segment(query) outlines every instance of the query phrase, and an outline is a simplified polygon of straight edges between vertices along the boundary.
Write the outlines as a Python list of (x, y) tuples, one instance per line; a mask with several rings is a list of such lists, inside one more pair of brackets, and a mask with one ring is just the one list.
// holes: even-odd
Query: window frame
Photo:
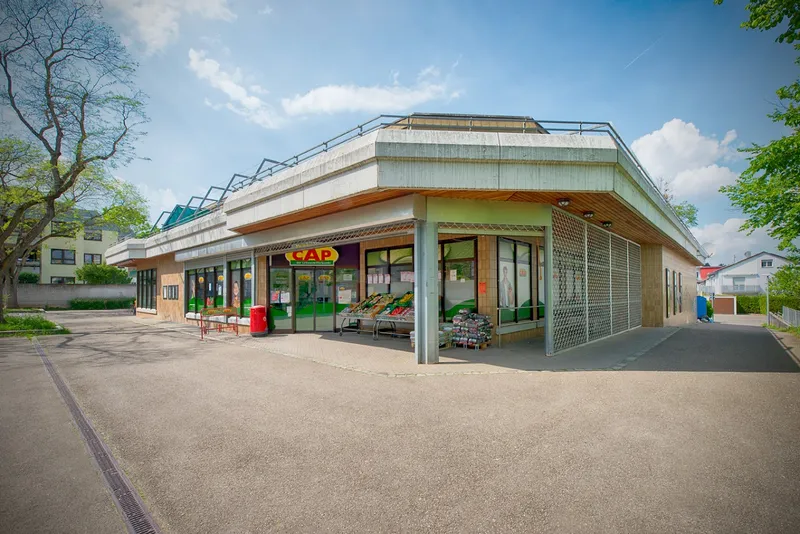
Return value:
[[(75, 283), (75, 277), (63, 276), (51, 276), (51, 284), (62, 285), (74, 285)], [(55, 282), (56, 279), (60, 279), (64, 281), (61, 282)]]
[[(50, 265), (75, 265), (75, 249), (61, 249), (51, 248), (51, 256)], [(70, 262), (65, 258), (67, 252), (72, 252), (72, 261)], [(59, 260), (55, 258), (55, 253), (59, 253), (60, 257)]]
[(761, 268), (772, 268), (773, 266), (773, 260), (771, 259), (762, 259), (761, 262)]
[[(241, 317), (250, 317), (250, 310), (253, 305), (253, 297), (254, 289), (252, 281), (253, 277), (253, 269), (254, 261), (250, 257), (242, 259), (229, 261), (227, 267), (227, 280), (225, 281), (227, 292), (225, 298), (225, 305), (233, 308), (233, 284), (236, 272), (238, 275), (239, 288), (240, 296), (240, 302), (237, 308), (237, 314)], [(248, 272), (251, 276), (250, 283), (250, 306), (245, 306), (244, 288), (245, 286), (245, 276)], [(249, 263), (247, 267), (243, 265)], [(234, 264), (239, 264), (235, 268)]]
[(682, 298), (683, 294), (682, 285), (682, 273), (678, 273), (678, 297), (679, 313), (683, 313)]
[(672, 287), (673, 291), (672, 298), (672, 305), (673, 315), (676, 315), (678, 313), (677, 308), (678, 291), (677, 290), (677, 273), (673, 269), (672, 276), (672, 282), (673, 286)]
[(666, 318), (670, 318), (670, 269), (665, 267), (665, 281), (666, 291), (665, 295), (666, 307)]
[[(538, 267), (538, 262), (539, 244), (526, 242), (505, 237), (498, 236), (496, 241), (497, 257), (497, 308), (498, 312), (497, 319), (498, 325), (534, 321), (539, 321), (538, 312), (538, 272), (536, 277), (533, 276), (533, 267)], [(500, 241), (505, 241), (512, 244), (512, 252), (514, 264), (514, 281), (515, 285), (514, 296), (515, 300), (514, 315), (514, 321), (501, 321), (500, 292), (501, 271), (500, 264)], [(517, 244), (522, 244), (530, 247), (530, 264), (528, 265), (530, 290), (529, 296), (532, 304), (536, 298), (536, 305), (531, 307), (531, 317), (519, 320), (519, 289), (517, 286), (517, 276), (519, 265), (517, 262)], [(508, 310), (511, 308), (504, 308), (503, 309)]]
[[(98, 265), (102, 264), (102, 254), (84, 253), (83, 263), (85, 264), (89, 264)], [(96, 257), (100, 260), (96, 262), (95, 263), (94, 259)], [(87, 256), (89, 256), (91, 260), (87, 262)]]
[[(184, 307), (185, 313), (200, 313), (201, 311), (209, 308), (218, 307), (216, 303), (217, 298), (225, 296), (225, 288), (222, 294), (217, 294), (218, 281), (217, 276), (225, 274), (225, 265), (221, 264), (184, 270), (184, 278), (185, 292)], [(189, 310), (189, 303), (191, 292), (189, 287), (190, 275), (195, 274), (195, 299), (197, 299), (202, 289), (202, 306), (194, 310)], [(206, 285), (209, 281), (207, 280), (209, 271), (213, 277), (211, 287), (212, 291), (210, 295), (206, 290)], [(212, 305), (208, 306), (208, 300), (210, 296), (212, 299)], [(198, 281), (201, 276), (204, 278), (203, 282)], [(226, 284), (227, 280), (223, 280), (221, 284)], [(223, 307), (225, 302), (223, 297)]]
[(137, 270), (137, 298), (136, 307), (142, 309), (157, 310), (158, 280), (157, 275), (157, 271), (154, 267), (153, 269)]

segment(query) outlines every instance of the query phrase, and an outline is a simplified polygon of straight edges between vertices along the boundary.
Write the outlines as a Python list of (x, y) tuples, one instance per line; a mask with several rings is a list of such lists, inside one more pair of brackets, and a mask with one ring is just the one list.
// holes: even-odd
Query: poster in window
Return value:
[(513, 279), (509, 279), (509, 273), (513, 273), (514, 268), (514, 264), (510, 262), (501, 261), (501, 275), (499, 285), (499, 295), (500, 307), (509, 308), (515, 307), (516, 300), (515, 295), (515, 289)]

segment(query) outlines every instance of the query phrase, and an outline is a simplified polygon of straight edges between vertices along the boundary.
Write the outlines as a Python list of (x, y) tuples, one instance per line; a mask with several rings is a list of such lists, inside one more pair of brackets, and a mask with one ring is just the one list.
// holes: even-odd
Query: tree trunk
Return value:
[(9, 298), (8, 303), (8, 308), (19, 308), (18, 291), (18, 281), (19, 275), (21, 271), (21, 266), (14, 270), (11, 277), (9, 282), (10, 288)]
[(5, 322), (4, 316), (4, 312), (6, 304), (7, 298), (7, 290), (6, 277), (4, 274), (0, 274), (0, 323)]

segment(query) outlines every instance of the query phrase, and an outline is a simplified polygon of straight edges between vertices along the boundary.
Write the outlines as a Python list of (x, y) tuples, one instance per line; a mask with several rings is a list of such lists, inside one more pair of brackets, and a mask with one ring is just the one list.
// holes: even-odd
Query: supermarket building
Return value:
[(494, 324), (494, 337), (504, 343), (541, 336), (548, 355), (636, 328), (683, 324), (695, 321), (695, 270), (707, 254), (657, 190), (649, 176), (609, 123), (538, 121), (528, 117), (413, 114), (408, 116), (382, 116), (280, 163), (265, 159), (254, 176), (233, 176), (227, 186), (215, 187), (172, 212), (158, 234), (114, 244), (106, 253), (107, 263), (137, 268), (137, 316), (195, 323), (205, 307), (235, 306), (242, 316), (238, 321), (246, 330), (250, 305), (267, 305), (270, 332), (334, 332), (353, 323), (340, 317), (343, 310), (375, 293), (413, 294), (416, 362), (439, 362), (438, 330), (460, 310), (469, 309), (489, 316)]

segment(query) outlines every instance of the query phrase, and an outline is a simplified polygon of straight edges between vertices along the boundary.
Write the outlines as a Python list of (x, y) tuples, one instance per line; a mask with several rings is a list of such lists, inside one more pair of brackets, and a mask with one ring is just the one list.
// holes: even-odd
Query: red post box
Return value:
[(267, 335), (266, 307), (262, 305), (251, 306), (250, 313), (250, 334), (254, 337), (263, 337)]

